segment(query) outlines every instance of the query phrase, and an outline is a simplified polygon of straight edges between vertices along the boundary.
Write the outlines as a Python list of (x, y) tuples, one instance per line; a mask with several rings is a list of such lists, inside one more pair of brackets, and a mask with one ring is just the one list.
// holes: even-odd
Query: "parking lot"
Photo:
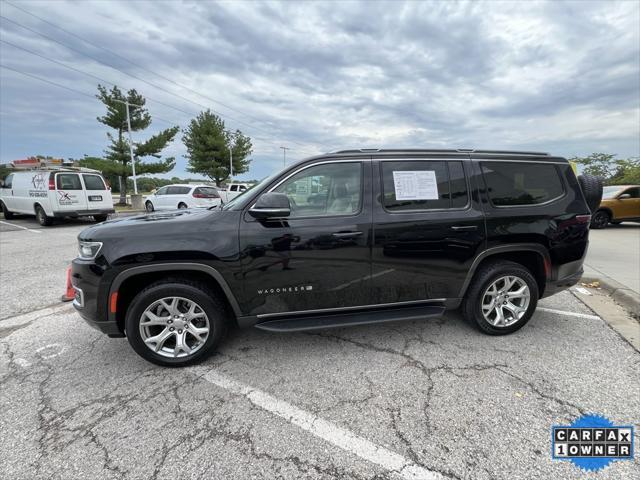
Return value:
[[(31, 218), (0, 222), (0, 286), (3, 301), (0, 307), (0, 430), (0, 478), (15, 479), (314, 478), (583, 478), (587, 475), (569, 462), (551, 461), (551, 425), (568, 423), (585, 412), (605, 415), (617, 424), (637, 424), (640, 407), (640, 354), (579, 300), (579, 293), (568, 291), (542, 301), (530, 324), (513, 335), (498, 337), (483, 336), (453, 313), (443, 319), (292, 334), (272, 334), (254, 329), (231, 331), (219, 351), (200, 366), (169, 370), (149, 364), (135, 354), (125, 339), (110, 339), (85, 325), (69, 304), (61, 304), (66, 267), (76, 253), (76, 236), (90, 221), (78, 220), (42, 229)], [(619, 461), (589, 478), (640, 478), (638, 455), (633, 462)]]

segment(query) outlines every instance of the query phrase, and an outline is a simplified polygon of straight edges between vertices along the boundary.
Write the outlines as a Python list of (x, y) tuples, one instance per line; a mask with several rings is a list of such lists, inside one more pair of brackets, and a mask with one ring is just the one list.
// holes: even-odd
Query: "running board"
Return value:
[(422, 320), (441, 317), (445, 310), (445, 306), (430, 306), (409, 307), (398, 309), (390, 309), (373, 311), (299, 317), (291, 317), (263, 322), (255, 325), (255, 327), (265, 331), (280, 332), (292, 332), (344, 327), (385, 323), (388, 322)]

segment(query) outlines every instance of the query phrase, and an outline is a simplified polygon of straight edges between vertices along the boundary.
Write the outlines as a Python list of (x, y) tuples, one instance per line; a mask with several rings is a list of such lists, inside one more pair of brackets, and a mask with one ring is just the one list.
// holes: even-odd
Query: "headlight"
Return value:
[(79, 257), (82, 259), (90, 260), (95, 258), (99, 252), (102, 246), (102, 242), (93, 242), (79, 241)]

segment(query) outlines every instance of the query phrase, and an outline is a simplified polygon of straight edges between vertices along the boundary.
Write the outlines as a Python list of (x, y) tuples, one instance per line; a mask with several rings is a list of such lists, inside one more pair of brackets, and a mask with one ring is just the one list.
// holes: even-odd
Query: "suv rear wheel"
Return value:
[(147, 360), (158, 365), (178, 367), (195, 363), (207, 358), (223, 338), (227, 324), (226, 306), (205, 285), (180, 279), (168, 279), (153, 284), (142, 291), (134, 298), (128, 309), (125, 322), (126, 333), (129, 343), (138, 354)]
[(518, 263), (507, 261), (496, 261), (483, 266), (476, 274), (468, 290), (462, 305), (462, 313), (466, 320), (474, 324), (483, 332), (492, 335), (501, 335), (514, 332), (522, 327), (528, 322), (536, 308), (539, 294), (537, 283), (535, 279), (528, 269)]

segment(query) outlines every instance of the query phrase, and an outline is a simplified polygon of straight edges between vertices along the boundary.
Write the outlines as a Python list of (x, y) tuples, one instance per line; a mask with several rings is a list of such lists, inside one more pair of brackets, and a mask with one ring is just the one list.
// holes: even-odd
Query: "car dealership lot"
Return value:
[[(64, 269), (76, 252), (76, 234), (92, 222), (79, 220), (41, 230), (30, 218), (0, 223), (2, 311), (0, 325), (0, 430), (0, 478), (337, 478), (581, 478), (585, 475), (573, 465), (550, 460), (550, 425), (569, 422), (584, 412), (604, 414), (618, 424), (638, 424), (640, 355), (569, 292), (542, 301), (542, 308), (523, 330), (506, 337), (487, 337), (464, 323), (457, 313), (444, 319), (283, 335), (254, 330), (232, 331), (217, 353), (199, 366), (182, 369), (162, 369), (137, 357), (125, 339), (110, 339), (86, 326), (69, 304), (42, 309), (57, 302), (64, 289)], [(607, 479), (640, 476), (640, 465), (636, 462), (616, 462), (606, 470)]]

